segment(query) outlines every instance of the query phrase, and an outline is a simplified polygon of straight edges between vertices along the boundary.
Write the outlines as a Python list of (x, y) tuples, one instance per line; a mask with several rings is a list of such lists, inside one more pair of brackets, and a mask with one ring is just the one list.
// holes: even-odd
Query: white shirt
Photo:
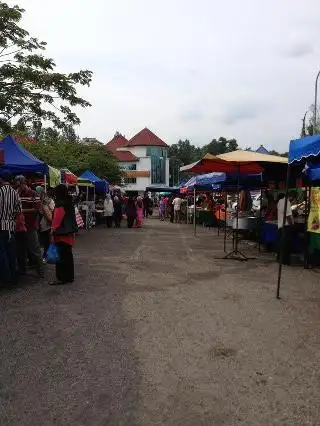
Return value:
[(111, 199), (105, 199), (104, 204), (104, 216), (105, 216), (109, 217), (113, 215), (114, 211), (114, 207), (113, 202)]
[(174, 211), (180, 211), (181, 207), (182, 199), (178, 197), (176, 197), (173, 201), (172, 203), (174, 207)]
[[(285, 198), (283, 198), (278, 201), (277, 208), (278, 227), (279, 229), (282, 228), (283, 224), (283, 219), (285, 203)], [(287, 204), (286, 221), (285, 226), (289, 225), (289, 222), (287, 218), (290, 216), (292, 216), (292, 211), (291, 204), (289, 200), (287, 200)]]

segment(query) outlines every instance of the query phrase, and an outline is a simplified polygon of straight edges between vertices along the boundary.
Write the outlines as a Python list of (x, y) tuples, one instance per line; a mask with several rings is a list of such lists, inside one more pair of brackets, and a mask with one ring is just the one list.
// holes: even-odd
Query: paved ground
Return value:
[(191, 227), (150, 220), (143, 230), (109, 230), (100, 228), (79, 237), (76, 249), (77, 281), (74, 285), (52, 288), (41, 282), (29, 282), (14, 291), (0, 292), (0, 337), (1, 341), (0, 366), (0, 424), (29, 426), (74, 425), (130, 425), (168, 425), (172, 426), (227, 425), (320, 425), (320, 375), (319, 371), (320, 351), (320, 290), (319, 275), (299, 268), (284, 269), (282, 301), (275, 300), (276, 264), (264, 257), (244, 263), (214, 259), (222, 255), (222, 242), (215, 230), (201, 230), (195, 239)]

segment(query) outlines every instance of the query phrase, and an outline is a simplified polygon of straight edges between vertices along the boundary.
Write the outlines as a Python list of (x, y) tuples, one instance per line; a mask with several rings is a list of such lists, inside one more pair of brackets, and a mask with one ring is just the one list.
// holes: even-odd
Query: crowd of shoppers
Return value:
[(122, 197), (120, 193), (116, 193), (112, 196), (107, 194), (104, 201), (103, 213), (107, 227), (109, 228), (113, 227), (113, 223), (117, 228), (121, 227), (122, 219), (126, 219), (128, 228), (134, 228), (132, 227), (141, 228), (143, 225), (143, 220), (148, 218), (152, 213), (153, 210), (152, 205), (152, 201), (146, 192), (143, 197), (138, 195), (137, 197), (129, 196)]
[(72, 246), (74, 242), (74, 236), (77, 230), (74, 207), (66, 186), (61, 184), (54, 189), (54, 198), (45, 192), (44, 188), (39, 186), (34, 189), (30, 188), (24, 176), (17, 176), (13, 179), (7, 171), (0, 169), (0, 266), (1, 272), (0, 279), (2, 285), (13, 285), (18, 282), (19, 276), (23, 276), (30, 270), (34, 270), (39, 277), (44, 277), (44, 266), (48, 248), (51, 242), (55, 242), (60, 260), (56, 265), (56, 281), (50, 284), (65, 284), (74, 280)]

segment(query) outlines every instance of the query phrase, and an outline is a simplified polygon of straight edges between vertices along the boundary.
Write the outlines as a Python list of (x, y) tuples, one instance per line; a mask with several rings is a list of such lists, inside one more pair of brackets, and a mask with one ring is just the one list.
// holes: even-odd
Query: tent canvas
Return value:
[(202, 159), (192, 164), (181, 167), (180, 170), (182, 172), (195, 173), (197, 174), (214, 172), (235, 173), (247, 173), (245, 174), (261, 173), (264, 169), (256, 162), (251, 160), (225, 159), (220, 156), (215, 156), (210, 154), (206, 154)]
[(61, 175), (60, 170), (57, 169), (49, 165), (48, 167), (49, 169), (49, 183), (50, 187), (54, 188), (55, 187), (61, 183)]
[[(238, 175), (234, 173), (210, 173), (208, 174), (193, 176), (187, 183), (182, 186), (185, 188), (194, 188), (197, 190), (208, 190), (233, 189), (237, 186), (238, 182)], [(250, 175), (240, 174), (239, 178), (239, 182), (240, 188), (261, 188), (262, 182), (262, 174), (252, 174)]]
[(313, 157), (318, 157), (320, 154), (320, 135), (309, 136), (299, 139), (290, 141), (289, 152), (289, 163), (298, 162), (304, 159), (307, 159)]
[(108, 182), (105, 180), (103, 180), (96, 176), (92, 171), (88, 170), (81, 174), (80, 178), (83, 179), (89, 180), (91, 182), (95, 185), (96, 191), (97, 193), (101, 193), (106, 194), (109, 190), (109, 182)]
[(44, 175), (48, 173), (48, 167), (45, 163), (38, 159), (26, 150), (20, 145), (16, 142), (12, 136), (6, 136), (0, 143), (0, 149), (2, 149), (4, 153), (4, 164), (3, 168), (7, 170), (14, 175), (29, 173), (38, 173)]
[(288, 159), (284, 157), (257, 152), (238, 150), (218, 155), (217, 157), (226, 161), (245, 163), (277, 163), (286, 164), (288, 163)]
[(61, 169), (61, 179), (62, 183), (65, 183), (71, 185), (77, 185), (77, 183), (78, 179), (76, 175), (69, 170), (65, 168), (63, 169)]

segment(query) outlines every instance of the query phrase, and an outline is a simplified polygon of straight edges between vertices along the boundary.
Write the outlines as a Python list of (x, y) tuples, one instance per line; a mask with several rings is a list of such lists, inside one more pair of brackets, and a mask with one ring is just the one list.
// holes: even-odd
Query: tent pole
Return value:
[(194, 186), (193, 202), (194, 200), (194, 219), (193, 217), (194, 221), (194, 236), (196, 236), (196, 190)]
[(186, 214), (187, 212), (186, 217), (186, 223), (188, 226), (188, 218), (189, 214), (189, 210), (188, 206), (189, 208), (188, 201), (188, 193), (187, 195), (186, 210)]
[(285, 200), (283, 216), (282, 221), (282, 231), (280, 247), (279, 261), (278, 276), (277, 287), (276, 298), (280, 300), (280, 289), (281, 283), (282, 267), (284, 256), (284, 251), (285, 231), (285, 227), (287, 215), (288, 197), (289, 188), (290, 176), (290, 165), (288, 162), (287, 172), (286, 185)]
[(236, 218), (236, 229), (235, 248), (236, 253), (238, 250), (238, 238), (239, 220), (239, 209), (240, 193), (239, 195), (240, 187), (240, 163), (238, 166), (237, 185), (237, 199)]
[(225, 198), (225, 213), (224, 230), (224, 252), (226, 252), (226, 247), (227, 231), (227, 193), (226, 191)]
[(44, 175), (44, 187), (46, 193), (47, 191), (47, 177), (45, 173)]
[(309, 243), (308, 222), (308, 218), (310, 210), (311, 186), (307, 187), (306, 185), (305, 190), (305, 237), (304, 258), (304, 268), (308, 270), (310, 261), (309, 263), (310, 258), (309, 253)]
[[(219, 208), (218, 221), (218, 237), (220, 234), (220, 228), (221, 214), (221, 208)], [(215, 210), (216, 212), (216, 209)]]
[(259, 229), (258, 244), (258, 248), (259, 254), (261, 251), (262, 227), (262, 201), (263, 195), (262, 188), (261, 186), (260, 193), (260, 201), (259, 218), (259, 225), (258, 229)]

